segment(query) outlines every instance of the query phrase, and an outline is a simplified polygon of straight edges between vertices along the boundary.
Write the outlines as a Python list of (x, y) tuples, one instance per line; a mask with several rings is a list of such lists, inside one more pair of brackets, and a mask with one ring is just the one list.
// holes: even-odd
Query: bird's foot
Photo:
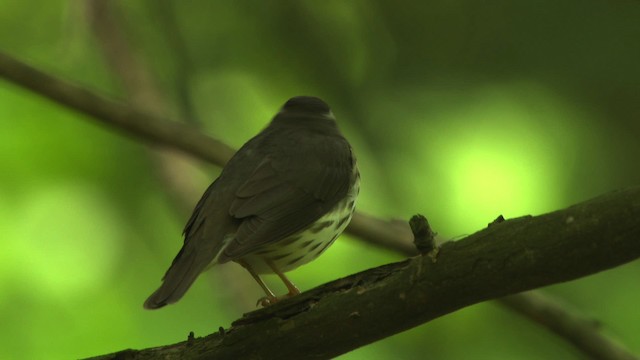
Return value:
[(284, 295), (280, 296), (266, 296), (262, 297), (257, 301), (256, 306), (260, 306), (265, 307), (275, 304), (275, 303), (284, 299), (292, 297), (298, 294), (299, 294), (299, 290), (298, 292), (290, 292)]
[(278, 301), (278, 298), (274, 296), (265, 296), (260, 298), (259, 298), (256, 304), (256, 307), (260, 306), (265, 307), (266, 307), (273, 304)]

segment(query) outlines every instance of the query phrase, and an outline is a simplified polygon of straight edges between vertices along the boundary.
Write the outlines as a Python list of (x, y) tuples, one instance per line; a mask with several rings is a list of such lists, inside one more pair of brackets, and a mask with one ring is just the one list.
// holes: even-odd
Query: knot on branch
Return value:
[(431, 228), (425, 216), (418, 214), (411, 217), (409, 222), (414, 238), (414, 243), (421, 255), (430, 254), (435, 260), (435, 255), (437, 255), (437, 247), (435, 241), (436, 233)]

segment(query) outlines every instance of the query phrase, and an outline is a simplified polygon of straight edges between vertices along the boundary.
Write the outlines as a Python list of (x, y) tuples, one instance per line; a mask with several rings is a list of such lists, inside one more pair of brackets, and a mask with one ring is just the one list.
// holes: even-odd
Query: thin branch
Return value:
[[(0, 52), (0, 75), (49, 99), (93, 117), (97, 121), (148, 141), (183, 151), (217, 165), (222, 166), (233, 155), (233, 150), (225, 144), (211, 138), (188, 126), (151, 115), (140, 112), (124, 104), (107, 99), (78, 86), (55, 78)], [(347, 231), (372, 243), (407, 254), (416, 254), (415, 249), (411, 243), (412, 235), (406, 223), (402, 224), (396, 221), (388, 222), (362, 214), (355, 215)], [(527, 316), (527, 311), (522, 307), (518, 311)], [(565, 334), (570, 341), (573, 334)], [(595, 332), (593, 336), (604, 336)]]
[[(160, 116), (169, 113), (166, 97), (156, 85), (149, 66), (135, 49), (124, 32), (122, 22), (118, 15), (117, 2), (109, 0), (88, 0), (81, 4), (85, 7), (85, 14), (106, 62), (114, 78), (119, 80), (124, 91), (128, 102), (136, 108), (148, 113)], [(188, 158), (179, 156), (172, 150), (151, 152), (150, 157), (157, 165), (158, 176), (163, 183), (174, 200), (175, 205), (184, 212), (188, 213), (193, 207), (192, 203), (194, 196), (186, 189), (195, 190), (183, 185), (188, 176), (177, 176), (174, 172), (177, 168), (185, 172), (186, 164), (182, 163)]]
[[(233, 323), (231, 328), (203, 337), (172, 345), (137, 351), (133, 350), (99, 357), (94, 359), (160, 359), (172, 354), (180, 354), (180, 358), (199, 359), (235, 359), (267, 357), (281, 359), (320, 359), (331, 358), (386, 337), (399, 333), (470, 305), (539, 287), (572, 280), (620, 265), (640, 257), (640, 186), (632, 189), (609, 194), (559, 211), (539, 216), (513, 219), (487, 228), (459, 241), (443, 243), (436, 262), (428, 256), (422, 256), (368, 270), (321, 286), (267, 308), (249, 313)], [(592, 352), (588, 355), (617, 359), (632, 359), (630, 354)]]
[(83, 3), (86, 8), (87, 16), (94, 34), (102, 51), (103, 56), (116, 78), (120, 80), (128, 98), (130, 104), (143, 111), (157, 115), (168, 113), (167, 101), (154, 83), (154, 78), (149, 69), (148, 65), (142, 61), (125, 35), (122, 24), (117, 17), (116, 3), (110, 0), (89, 0)]
[(182, 34), (182, 30), (178, 23), (176, 16), (176, 12), (172, 1), (168, 0), (154, 0), (152, 1), (147, 1), (148, 7), (156, 14), (161, 25), (156, 27), (158, 31), (162, 33), (166, 42), (170, 49), (169, 53), (173, 55), (175, 72), (174, 80), (173, 84), (177, 94), (177, 102), (180, 108), (182, 116), (186, 121), (195, 124), (199, 123), (192, 99), (190, 83), (192, 76), (194, 64), (191, 59), (185, 39)]
[[(140, 53), (135, 51), (136, 47), (124, 31), (123, 20), (119, 15), (118, 3), (111, 0), (89, 0), (84, 3), (86, 7), (86, 12), (99, 45), (102, 49), (102, 53), (115, 77), (120, 79), (131, 104), (137, 108), (152, 114), (167, 114), (169, 110), (167, 96), (158, 86), (151, 71), (151, 67)], [(172, 150), (150, 152), (150, 156), (157, 165), (157, 172), (159, 177), (168, 193), (174, 201), (174, 205), (183, 214), (189, 215), (193, 209), (194, 204), (200, 195), (202, 189), (187, 181), (192, 180), (189, 170), (193, 170), (193, 159), (181, 155)], [(249, 289), (246, 285), (253, 282), (252, 278), (246, 277), (231, 279), (235, 272), (220, 272), (219, 275), (227, 278), (221, 280), (234, 281), (239, 289)], [(238, 295), (245, 301), (236, 301), (234, 305), (240, 307), (247, 304), (254, 304), (256, 300), (245, 291)], [(170, 3), (160, 1), (163, 12), (169, 12)], [(166, 32), (171, 33), (176, 30), (172, 28)], [(166, 17), (172, 18), (171, 14), (165, 14)], [(175, 25), (170, 19), (166, 19), (170, 23)], [(188, 102), (182, 106), (191, 106)], [(189, 93), (183, 93), (185, 97)], [(191, 116), (186, 118), (195, 119)]]
[(233, 155), (235, 151), (227, 145), (202, 133), (190, 126), (146, 113), (137, 110), (126, 104), (108, 99), (77, 85), (59, 79), (21, 62), (0, 51), (0, 76), (60, 104), (89, 116), (94, 120), (112, 129), (117, 129), (129, 135), (160, 145), (182, 151), (220, 166), (224, 165)]
[(418, 255), (418, 252), (413, 243), (413, 235), (406, 221), (396, 220), (383, 220), (367, 214), (356, 212), (353, 217), (350, 223), (345, 231), (361, 241), (410, 256)]
[(609, 359), (632, 360), (637, 358), (631, 354), (618, 343), (608, 338), (599, 335), (600, 327), (598, 322), (575, 312), (567, 311), (568, 308), (559, 302), (547, 297), (541, 297), (537, 292), (528, 292), (499, 299), (498, 302), (521, 312), (525, 312), (540, 325), (569, 340), (579, 349), (594, 359)]

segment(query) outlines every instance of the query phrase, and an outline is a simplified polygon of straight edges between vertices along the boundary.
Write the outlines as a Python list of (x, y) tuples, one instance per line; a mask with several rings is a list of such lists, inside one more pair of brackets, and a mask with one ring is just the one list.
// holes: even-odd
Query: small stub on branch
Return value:
[(417, 214), (412, 217), (409, 222), (414, 238), (414, 243), (419, 252), (423, 255), (428, 254), (433, 258), (437, 255), (438, 249), (435, 242), (435, 237), (436, 233), (432, 230), (427, 220), (423, 215)]
[(190, 331), (187, 338), (187, 343), (188, 345), (192, 345), (194, 343), (195, 339), (195, 335), (193, 331)]
[(490, 227), (497, 224), (501, 223), (505, 221), (505, 217), (504, 219), (503, 215), (500, 215), (490, 223), (489, 222), (488, 227)]

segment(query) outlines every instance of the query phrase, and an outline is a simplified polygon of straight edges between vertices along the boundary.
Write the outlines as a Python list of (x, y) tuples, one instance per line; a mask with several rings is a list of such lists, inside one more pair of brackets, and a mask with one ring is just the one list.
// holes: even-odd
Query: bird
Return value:
[[(184, 243), (163, 277), (161, 286), (144, 301), (145, 309), (157, 309), (180, 300), (201, 273), (214, 265), (234, 262), (245, 268), (260, 286), (266, 295), (258, 300), (258, 305), (267, 306), (300, 293), (299, 289), (284, 274), (313, 260), (323, 253), (341, 234), (352, 218), (360, 186), (360, 175), (352, 148), (340, 131), (330, 107), (320, 98), (311, 96), (297, 96), (289, 99), (266, 127), (242, 146), (223, 168), (219, 176), (206, 190), (196, 206), (183, 231)], [(288, 289), (288, 294), (276, 296), (261, 278), (262, 274), (276, 274)]]

